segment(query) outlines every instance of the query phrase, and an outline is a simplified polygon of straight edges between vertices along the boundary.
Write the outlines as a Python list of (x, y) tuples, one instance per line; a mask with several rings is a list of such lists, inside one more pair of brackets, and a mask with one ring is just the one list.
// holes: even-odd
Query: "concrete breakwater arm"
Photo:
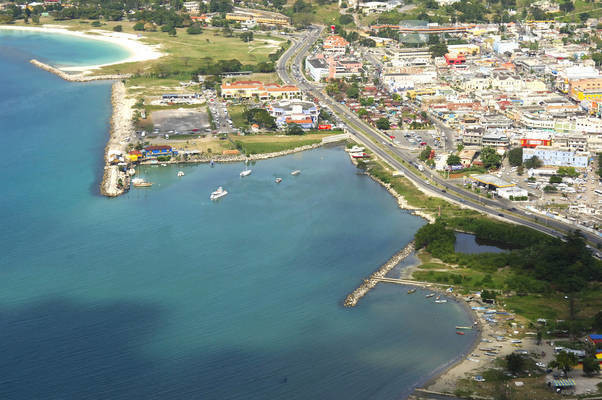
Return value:
[(63, 71), (50, 65), (46, 64), (35, 59), (31, 59), (30, 63), (44, 70), (52, 73), (56, 75), (65, 80), (73, 82), (84, 82), (100, 80), (117, 80), (129, 78), (130, 74), (99, 75), (70, 74)]
[(366, 279), (364, 281), (360, 286), (347, 296), (344, 302), (344, 307), (354, 307), (360, 299), (376, 286), (380, 278), (382, 278), (401, 261), (411, 254), (415, 247), (413, 240), (409, 244), (396, 254)]
[(128, 137), (130, 142), (135, 136), (132, 119), (133, 113), (133, 104), (135, 100), (127, 98), (125, 85), (122, 81), (118, 81), (113, 84), (111, 100), (113, 109), (109, 139), (105, 148), (105, 164), (103, 177), (100, 186), (100, 190), (101, 194), (109, 197), (113, 197), (121, 195), (129, 188), (129, 175), (125, 172), (121, 171), (117, 165), (113, 165), (112, 162), (116, 155), (124, 155), (127, 149)]

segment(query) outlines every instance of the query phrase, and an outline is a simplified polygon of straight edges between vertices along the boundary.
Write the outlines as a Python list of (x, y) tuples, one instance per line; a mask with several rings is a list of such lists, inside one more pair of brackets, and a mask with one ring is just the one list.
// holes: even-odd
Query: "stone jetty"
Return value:
[(378, 282), (382, 278), (401, 261), (411, 254), (415, 250), (414, 241), (411, 241), (408, 245), (396, 254), (366, 279), (364, 281), (360, 286), (347, 296), (344, 302), (344, 307), (354, 307), (361, 298), (368, 293), (371, 289), (375, 287)]
[(125, 155), (127, 148), (127, 144), (135, 138), (134, 128), (132, 120), (133, 112), (132, 106), (135, 100), (126, 97), (126, 90), (125, 85), (122, 81), (118, 81), (113, 84), (111, 100), (113, 109), (109, 139), (105, 148), (105, 164), (103, 178), (100, 185), (100, 194), (110, 197), (118, 196), (124, 193), (129, 187), (129, 175), (121, 170), (115, 165), (112, 162), (117, 155)]
[(52, 73), (56, 75), (65, 80), (73, 82), (85, 82), (101, 80), (119, 80), (128, 78), (132, 75), (128, 74), (97, 75), (86, 75), (81, 73), (75, 74), (70, 74), (57, 68), (39, 61), (35, 59), (31, 59), (30, 63), (44, 70)]

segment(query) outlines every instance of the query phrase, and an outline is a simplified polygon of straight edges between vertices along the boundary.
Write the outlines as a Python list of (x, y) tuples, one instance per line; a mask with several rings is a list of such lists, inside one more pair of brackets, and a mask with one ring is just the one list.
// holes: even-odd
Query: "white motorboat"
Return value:
[(291, 172), (291, 175), (295, 176), (300, 174), (302, 172), (299, 170), (295, 170)]
[(178, 171), (177, 176), (180, 177), (184, 176), (185, 175), (183, 171)]
[(447, 300), (443, 299), (444, 300), (434, 300), (436, 301), (434, 302), (438, 304), (447, 303)]
[(346, 149), (347, 152), (352, 153), (362, 152), (364, 151), (364, 147), (359, 147), (361, 146), (354, 145), (352, 148), (348, 149)]
[(276, 183), (280, 183), (282, 180), (283, 179), (279, 177), (278, 176), (275, 180)]
[(227, 191), (223, 189), (224, 188), (220, 186), (216, 191), (212, 192), (210, 196), (210, 200), (216, 200), (227, 195), (228, 193)]
[(249, 176), (252, 172), (252, 170), (250, 169), (246, 169), (244, 170), (240, 173), (240, 177), (244, 177)]
[(135, 178), (130, 182), (132, 183), (134, 187), (148, 187), (152, 186), (152, 183), (150, 182), (145, 181), (143, 178)]

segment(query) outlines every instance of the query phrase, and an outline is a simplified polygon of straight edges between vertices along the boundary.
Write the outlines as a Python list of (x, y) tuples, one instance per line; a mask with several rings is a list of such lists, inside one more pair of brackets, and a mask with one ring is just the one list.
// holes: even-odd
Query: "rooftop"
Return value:
[(514, 184), (503, 180), (493, 175), (489, 174), (476, 174), (474, 175), (470, 175), (469, 178), (478, 182), (500, 188), (505, 187), (510, 187), (515, 186)]

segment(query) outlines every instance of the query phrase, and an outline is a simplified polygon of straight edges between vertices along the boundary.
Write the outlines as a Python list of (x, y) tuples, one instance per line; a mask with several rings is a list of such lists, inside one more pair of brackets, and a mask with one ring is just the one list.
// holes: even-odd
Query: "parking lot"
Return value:
[(161, 135), (168, 134), (172, 135), (202, 132), (208, 132), (210, 126), (208, 114), (203, 108), (195, 109), (180, 108), (182, 109), (176, 109), (155, 111), (151, 113), (151, 118), (153, 122), (155, 129), (150, 135)]

